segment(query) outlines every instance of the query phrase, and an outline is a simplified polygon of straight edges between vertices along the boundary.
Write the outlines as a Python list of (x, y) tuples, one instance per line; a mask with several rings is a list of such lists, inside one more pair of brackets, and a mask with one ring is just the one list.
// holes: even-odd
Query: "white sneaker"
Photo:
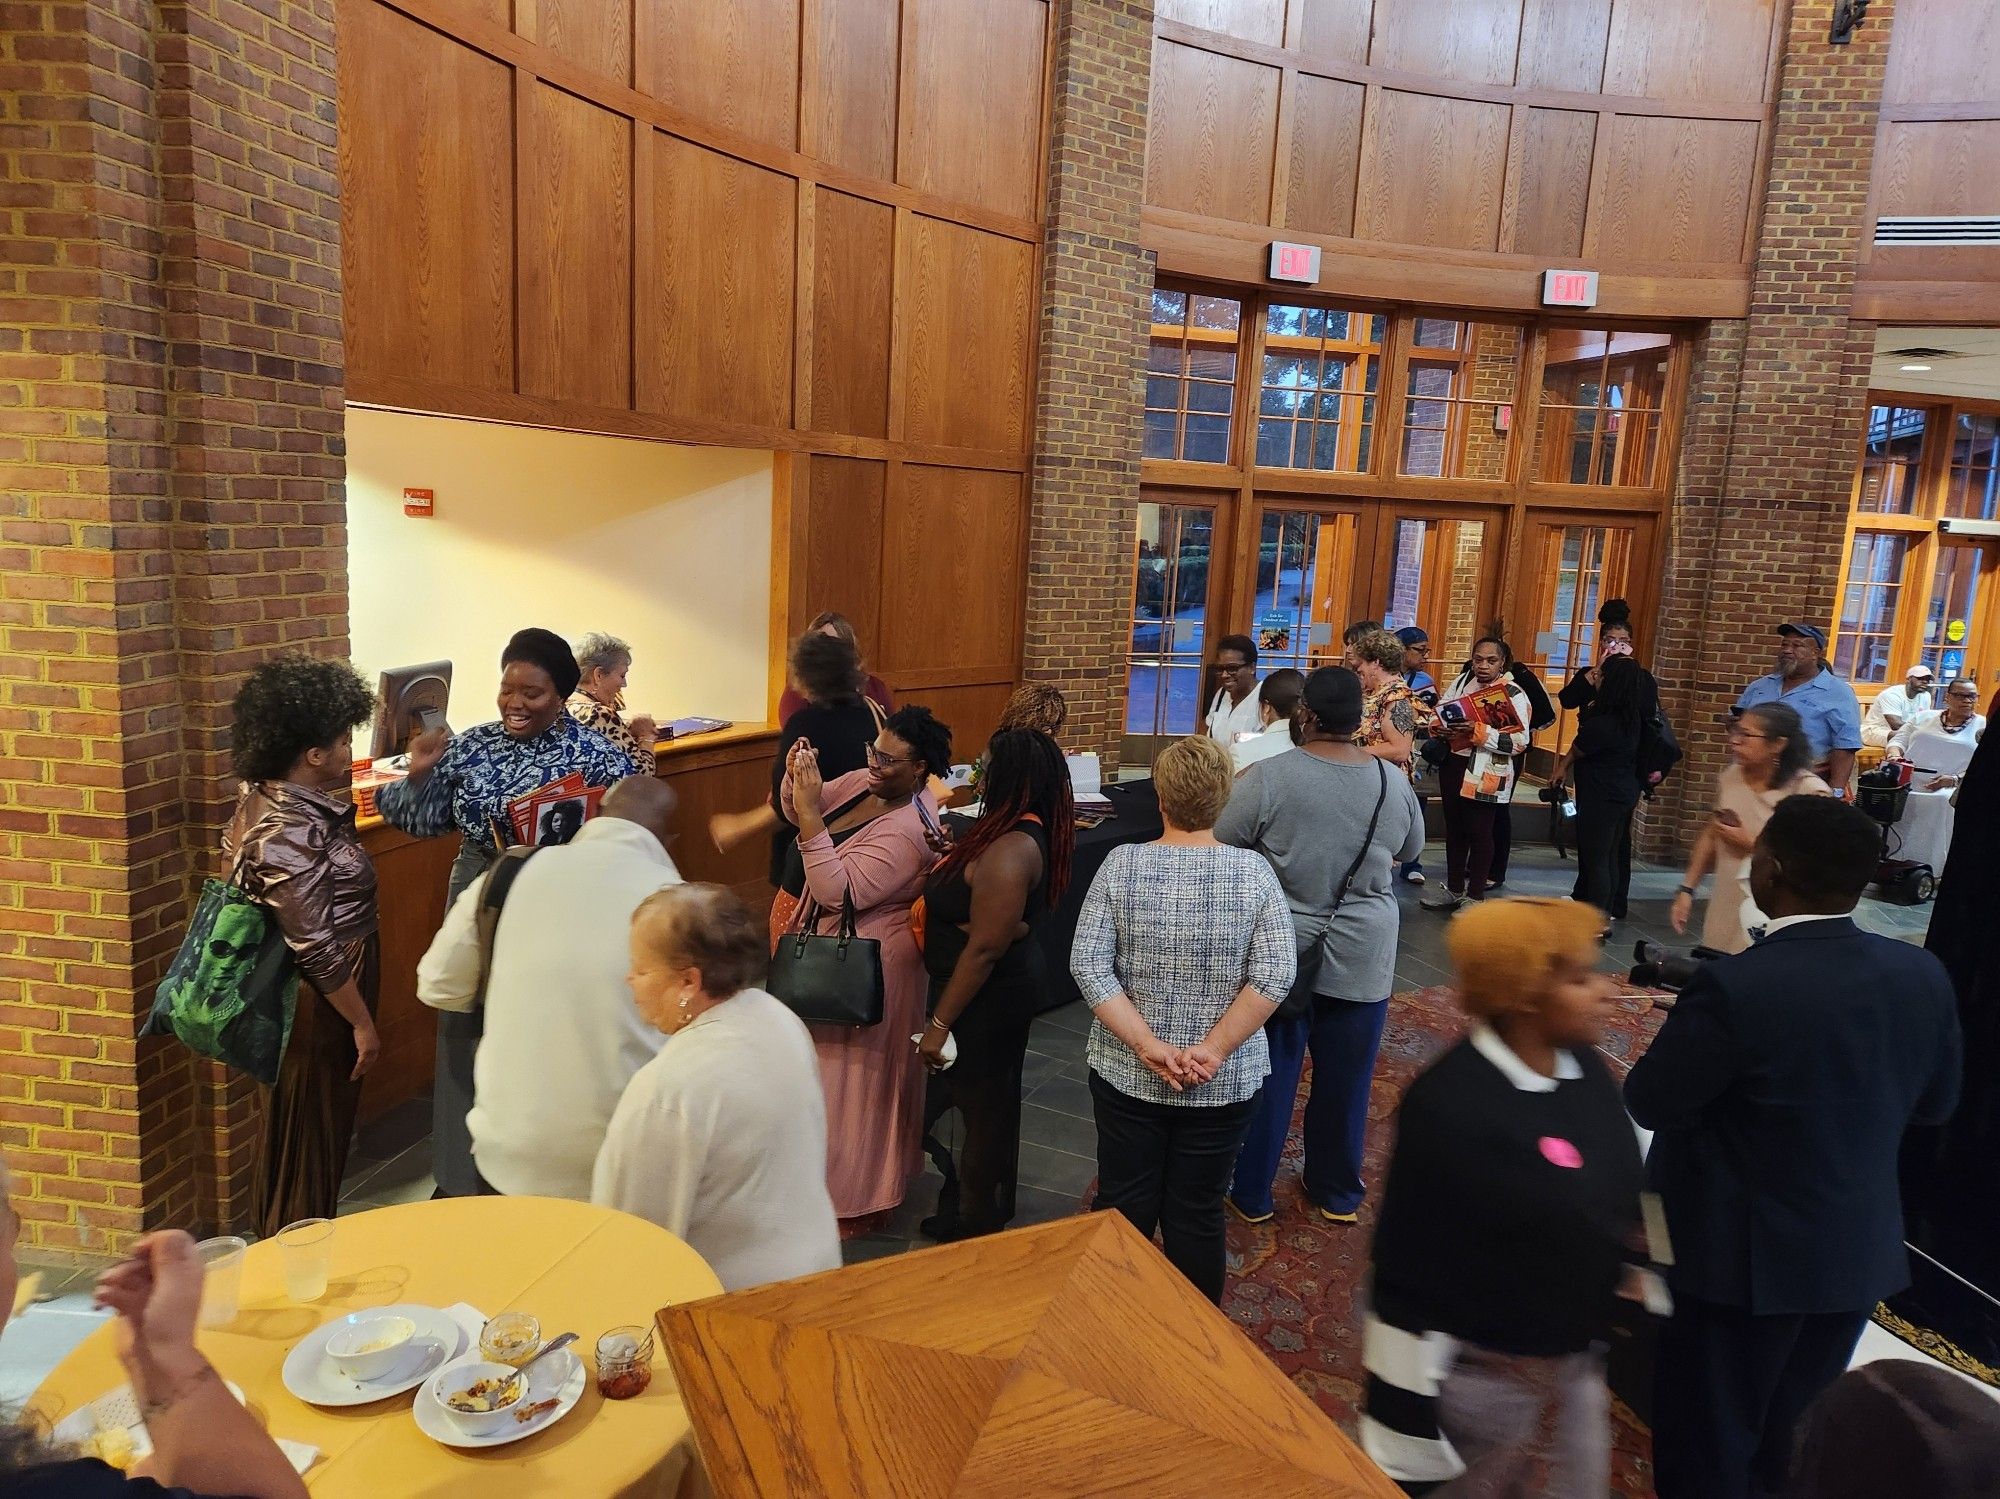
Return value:
[(1421, 887), (1427, 883), (1425, 872), (1421, 869), (1410, 869), (1403, 874), (1403, 879), (1409, 884)]

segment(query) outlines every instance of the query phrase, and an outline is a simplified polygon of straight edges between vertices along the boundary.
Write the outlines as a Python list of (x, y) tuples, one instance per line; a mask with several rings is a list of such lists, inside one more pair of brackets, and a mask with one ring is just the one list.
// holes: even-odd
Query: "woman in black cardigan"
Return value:
[(1451, 922), (1448, 939), (1471, 1032), (1412, 1083), (1403, 1101), (1372, 1257), (1372, 1290), (1363, 1357), (1370, 1377), (1360, 1437), (1371, 1457), (1406, 1486), (1452, 1482), (1449, 1493), (1586, 1495), (1609, 1492), (1611, 1443), (1604, 1352), (1640, 1219), (1641, 1162), (1617, 1083), (1595, 1049), (1612, 1012), (1613, 980), (1595, 970), (1601, 911), (1570, 901), (1510, 899), (1471, 905)]

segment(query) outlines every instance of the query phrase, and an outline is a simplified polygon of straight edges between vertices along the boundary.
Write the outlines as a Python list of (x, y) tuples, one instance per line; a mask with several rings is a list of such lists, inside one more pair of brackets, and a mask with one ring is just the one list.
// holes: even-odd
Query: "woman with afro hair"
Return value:
[(301, 1218), (335, 1216), (362, 1083), (381, 1051), (373, 1016), (380, 984), (376, 874), (356, 835), (354, 808), (342, 794), (350, 780), (353, 728), (371, 715), (369, 688), (347, 662), (286, 653), (253, 670), (234, 699), (231, 749), (241, 787), (222, 845), (234, 882), (271, 914), (297, 961), (302, 979), (291, 1036), (272, 1097), (257, 1212), (263, 1236)]

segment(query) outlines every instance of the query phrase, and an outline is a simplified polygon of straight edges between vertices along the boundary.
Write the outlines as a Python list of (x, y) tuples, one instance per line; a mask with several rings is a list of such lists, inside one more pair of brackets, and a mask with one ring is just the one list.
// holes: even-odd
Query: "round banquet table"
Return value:
[[(237, 1383), (271, 1435), (318, 1446), (322, 1454), (304, 1477), (314, 1496), (572, 1495), (672, 1499), (697, 1467), (690, 1427), (664, 1354), (656, 1348), (652, 1384), (636, 1399), (606, 1402), (595, 1388), (594, 1348), (598, 1335), (623, 1323), (651, 1326), (657, 1308), (721, 1294), (721, 1283), (694, 1250), (665, 1230), (638, 1218), (568, 1200), (497, 1196), (442, 1199), (374, 1210), (336, 1220), (328, 1293), (318, 1302), (302, 1305), (286, 1298), (278, 1245), (265, 1240), (247, 1251), (237, 1320), (197, 1333), (199, 1347), (221, 1374)], [(291, 1347), (314, 1328), (352, 1310), (401, 1302), (447, 1307), (463, 1301), (488, 1317), (512, 1309), (537, 1316), (545, 1337), (575, 1330), (588, 1381), (577, 1407), (548, 1429), (518, 1442), (477, 1452), (443, 1447), (419, 1431), (411, 1411), (414, 1391), (367, 1406), (328, 1410), (304, 1404), (283, 1387), (280, 1370)], [(57, 1417), (127, 1382), (107, 1325), (88, 1337), (44, 1382), (35, 1404)]]

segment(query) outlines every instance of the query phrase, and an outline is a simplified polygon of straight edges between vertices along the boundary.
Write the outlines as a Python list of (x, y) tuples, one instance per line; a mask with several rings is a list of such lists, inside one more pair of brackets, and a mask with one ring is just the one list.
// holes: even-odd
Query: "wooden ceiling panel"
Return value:
[(1994, 213), (1996, 164), (2000, 164), (2000, 119), (1951, 121), (1894, 121), (1883, 124), (1875, 158), (1876, 212), (1882, 216), (1987, 214)]
[(632, 74), (632, 0), (535, 0), (534, 10), (536, 35), (533, 39), (569, 61), (623, 85), (630, 85)]
[(631, 404), (632, 121), (542, 84), (533, 86), (521, 163), (521, 393), (621, 408)]
[(785, 427), (792, 410), (796, 183), (788, 178), (658, 132), (652, 133), (652, 242), (640, 248), (641, 273), (649, 278), (650, 325), (641, 328), (640, 407), (677, 416)]
[(1028, 360), (1035, 327), (1034, 251), (1030, 245), (957, 224), (915, 215), (909, 219), (908, 269), (898, 313), (904, 323), (904, 363), (899, 372), (904, 408), (904, 440), (1015, 452), (1027, 444), (1029, 416)]
[(1370, 60), (1373, 65), (1398, 71), (1480, 83), (1505, 85), (1513, 83), (1521, 25), (1522, 0), (1386, 0), (1377, 6)]
[(799, 58), (800, 0), (636, 0), (652, 8), (639, 60), (639, 89), (696, 118), (787, 149), (796, 146)]
[(1603, 89), (1606, 94), (1743, 103), (1765, 99), (1775, 0), (1615, 0), (1610, 21)]
[(1284, 41), (1285, 0), (1158, 0), (1155, 13), (1158, 19), (1176, 21), (1247, 40), (1275, 46)]
[(1885, 104), (2000, 101), (2000, 7), (1987, 0), (1907, 0), (1894, 11), (1884, 91)]
[(1244, 222), (1268, 223), (1276, 130), (1279, 69), (1162, 40), (1155, 45), (1149, 125), (1147, 202), (1158, 206)]
[(1530, 108), (1525, 124), (1521, 168), (1522, 174), (1515, 210), (1514, 253), (1570, 258), (1581, 253), (1598, 116), (1590, 112)]
[(1019, 474), (904, 464), (890, 486), (883, 522), (885, 582), (882, 601), (881, 670), (887, 673), (943, 672), (951, 675), (989, 666), (1002, 676), (1012, 675), (1018, 661), (1017, 606), (1021, 584), (1025, 479)]
[(818, 0), (810, 14), (817, 29), (816, 45), (808, 45), (802, 84), (801, 151), (885, 182), (895, 177), (899, 34), (899, 0)]
[(815, 195), (810, 426), (815, 430), (885, 437), (888, 419), (893, 251), (895, 211), (888, 206), (821, 188)]
[(1351, 235), (1365, 89), (1360, 84), (1303, 73), (1296, 75), (1296, 92), (1290, 112), (1291, 131), (1284, 224), (1288, 228), (1344, 237)]
[(511, 393), (514, 387), (513, 76), (510, 68), (370, 0), (342, 0), (339, 11), (343, 279), (349, 370), (358, 377), (397, 377)]
[(1040, 217), (1039, 189), (1042, 154), (1044, 52), (1048, 10), (1047, 0), (979, 0), (975, 25), (965, 0), (907, 0), (904, 12), (906, 66), (913, 70), (904, 87), (910, 117), (900, 121), (899, 180), (909, 187), (1023, 218)]
[(1384, 89), (1369, 126), (1373, 136), (1367, 175), (1360, 186), (1356, 217), (1356, 236), (1374, 240), (1472, 250), (1496, 249), (1508, 142), (1509, 110), (1506, 105)]
[(1663, 116), (1619, 116), (1602, 126), (1609, 132), (1608, 164), (1601, 189), (1601, 222), (1594, 231), (1595, 244), (1584, 247), (1587, 256), (1609, 252), (1631, 263), (1739, 262), (1756, 183), (1758, 126), (1754, 121), (1685, 119)]
[(1520, 87), (1595, 93), (1602, 84), (1612, 0), (1527, 0), (1523, 8), (1519, 61), (1515, 81)]
[(1299, 17), (1299, 45), (1308, 56), (1360, 63), (1367, 61), (1372, 21), (1373, 0), (1297, 0), (1297, 13)]

